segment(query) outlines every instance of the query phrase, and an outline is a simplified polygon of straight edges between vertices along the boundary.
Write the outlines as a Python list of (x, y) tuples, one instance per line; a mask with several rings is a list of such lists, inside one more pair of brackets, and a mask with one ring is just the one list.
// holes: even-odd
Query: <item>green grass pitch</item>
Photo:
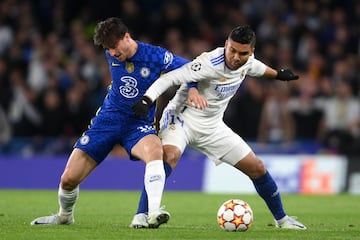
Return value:
[[(283, 195), (283, 203), (289, 215), (294, 215), (309, 228), (305, 231), (283, 230), (275, 229), (273, 219), (263, 201), (256, 195), (214, 194), (207, 194), (195, 192), (164, 192), (163, 203), (172, 216), (169, 222), (158, 229), (132, 229), (128, 227), (137, 206), (139, 192), (111, 191), (88, 191), (82, 190), (75, 211), (75, 224), (67, 226), (30, 226), (30, 222), (36, 217), (54, 213), (58, 210), (57, 191), (10, 190), (0, 190), (0, 240), (42, 239), (73, 240), (98, 239), (104, 240), (113, 239), (148, 239), (165, 240), (189, 239), (204, 240), (209, 239), (213, 240), (238, 239), (302, 239), (309, 240), (336, 239), (347, 240), (360, 239), (360, 197), (346, 194), (338, 195)], [(226, 232), (220, 229), (216, 221), (216, 213), (221, 203), (230, 198), (238, 198), (247, 201), (251, 206), (254, 212), (254, 223), (247, 232)]]

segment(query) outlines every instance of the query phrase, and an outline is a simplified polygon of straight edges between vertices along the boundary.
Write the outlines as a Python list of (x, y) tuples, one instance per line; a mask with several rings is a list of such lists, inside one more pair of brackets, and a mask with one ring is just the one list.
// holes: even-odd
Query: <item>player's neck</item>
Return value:
[(138, 44), (135, 40), (131, 39), (130, 42), (130, 46), (129, 50), (130, 48), (130, 52), (128, 58), (128, 59), (133, 57), (136, 53), (138, 49)]

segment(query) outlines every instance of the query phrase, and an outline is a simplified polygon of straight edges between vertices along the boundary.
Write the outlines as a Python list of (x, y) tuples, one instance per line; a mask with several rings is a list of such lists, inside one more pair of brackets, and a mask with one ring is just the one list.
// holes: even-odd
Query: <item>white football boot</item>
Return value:
[(57, 214), (56, 215), (46, 216), (37, 218), (30, 223), (32, 225), (66, 225), (73, 224), (75, 221), (73, 215), (65, 216), (61, 216)]
[(151, 213), (150, 212), (147, 220), (149, 229), (150, 228), (157, 228), (162, 224), (164, 224), (168, 222), (170, 218), (170, 213), (166, 211), (162, 210), (164, 209), (160, 209), (158, 210)]
[(297, 218), (293, 216), (292, 217), (286, 216), (285, 219), (278, 221), (275, 220), (275, 224), (277, 228), (286, 229), (301, 230), (305, 230), (307, 229), (305, 225), (304, 225), (295, 219)]
[(139, 213), (135, 215), (134, 215), (133, 219), (129, 227), (134, 228), (148, 228), (149, 226), (148, 221), (147, 223), (148, 215), (145, 213)]

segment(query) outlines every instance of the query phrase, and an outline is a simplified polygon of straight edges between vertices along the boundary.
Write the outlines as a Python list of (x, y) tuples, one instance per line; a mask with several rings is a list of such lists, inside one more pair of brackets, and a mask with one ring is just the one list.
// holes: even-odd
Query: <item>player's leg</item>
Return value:
[(139, 141), (135, 144), (131, 151), (131, 154), (143, 160), (146, 164), (144, 178), (144, 182), (145, 190), (147, 194), (148, 198), (148, 221), (149, 227), (157, 227), (162, 224), (167, 222), (170, 218), (170, 214), (162, 209), (161, 208), (161, 203), (163, 191), (165, 183), (165, 173), (163, 159), (163, 151), (160, 139), (154, 133), (149, 135), (145, 136)]
[(276, 183), (269, 172), (265, 167), (262, 161), (251, 151), (248, 155), (236, 163), (234, 167), (235, 167), (249, 176), (253, 183), (258, 194), (263, 198), (275, 219), (276, 226), (280, 228), (294, 229), (298, 229), (305, 230), (306, 228), (303, 224), (295, 220), (294, 218), (287, 216), (283, 207), (281, 196)]
[[(164, 117), (161, 120), (161, 129), (159, 134), (163, 137), (161, 139), (163, 146), (163, 152), (164, 166), (166, 178), (169, 177), (172, 171), (175, 167), (180, 157), (186, 146), (187, 142), (184, 131), (183, 127), (176, 122), (171, 124), (176, 124), (176, 127), (168, 127), (170, 126), (168, 121), (171, 119), (178, 119), (182, 117), (178, 116), (176, 118)], [(137, 211), (129, 227), (136, 228), (145, 228), (149, 226), (145, 220), (148, 212), (148, 206), (147, 201), (149, 200), (144, 186), (141, 194)], [(171, 111), (165, 110), (163, 116), (167, 116), (168, 114), (172, 114)]]
[(283, 228), (302, 229), (307, 229), (304, 225), (287, 216), (283, 208), (281, 197), (276, 184), (269, 172), (266, 169), (262, 161), (258, 158), (256, 156), (248, 145), (243, 139), (228, 128), (225, 124), (221, 123), (211, 135), (206, 138), (200, 145), (203, 146), (199, 149), (206, 154), (217, 164), (220, 162), (225, 162), (233, 166), (247, 175), (252, 181), (259, 195), (263, 198), (274, 217), (278, 226)]
[[(275, 218), (276, 226), (284, 228), (295, 229), (307, 229), (304, 225), (290, 217), (286, 215), (285, 211), (283, 207), (281, 196), (276, 183), (269, 172), (268, 172), (263, 163), (254, 153), (252, 150), (247, 155), (238, 161), (234, 166), (236, 168), (246, 174), (252, 181), (258, 194), (262, 197), (271, 212)], [(228, 154), (234, 154), (233, 152)]]
[(256, 157), (252, 151), (246, 155), (246, 156), (236, 163), (234, 167), (246, 174), (252, 181), (258, 194), (263, 198), (272, 213), (274, 217), (278, 220), (286, 216), (282, 203), (279, 191), (277, 186), (275, 182), (270, 174), (266, 169), (262, 161)]
[[(132, 221), (130, 225), (131, 228), (147, 228), (148, 226), (147, 217), (148, 219), (148, 198), (147, 193), (145, 189), (145, 186), (143, 186), (138, 205), (138, 208), (136, 213), (134, 216)], [(169, 164), (164, 161), (164, 166), (166, 178), (171, 174), (172, 170), (172, 169)]]
[(31, 225), (48, 224), (46, 225), (67, 224), (72, 224), (74, 221), (73, 213), (76, 201), (77, 201), (79, 193), (79, 185), (89, 174), (98, 164), (87, 154), (83, 151), (77, 148), (75, 148), (70, 156), (64, 171), (61, 177), (61, 181), (59, 185), (58, 193), (59, 211), (56, 215), (41, 217), (36, 219), (31, 222)]
[[(133, 218), (132, 223), (131, 221), (130, 227), (135, 228), (144, 228), (148, 227), (147, 219), (148, 207), (148, 199), (146, 191), (144, 186), (142, 190), (139, 202), (137, 211)], [(163, 145), (164, 155), (164, 167), (165, 171), (166, 179), (171, 175), (172, 171), (175, 167), (181, 155), (181, 151), (176, 147), (171, 145), (165, 145), (164, 147)]]

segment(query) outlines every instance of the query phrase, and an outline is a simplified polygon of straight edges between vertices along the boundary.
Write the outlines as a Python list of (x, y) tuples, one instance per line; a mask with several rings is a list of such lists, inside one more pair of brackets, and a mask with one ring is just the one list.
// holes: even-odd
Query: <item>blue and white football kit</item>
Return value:
[[(222, 47), (202, 54), (191, 62), (178, 69), (173, 71), (169, 74), (165, 74), (146, 91), (145, 95), (152, 99), (156, 99), (164, 91), (172, 85), (182, 84), (181, 85), (174, 97), (169, 103), (165, 109), (160, 124), (160, 135), (163, 145), (169, 145), (176, 146), (182, 153), (187, 145), (188, 145), (204, 153), (217, 164), (225, 162), (233, 166), (241, 159), (250, 153), (251, 149), (245, 141), (238, 135), (231, 130), (223, 121), (223, 115), (231, 99), (235, 94), (247, 75), (255, 77), (259, 77), (263, 75), (267, 66), (253, 56), (255, 55), (250, 56), (247, 62), (236, 70), (232, 70), (227, 67), (225, 61), (225, 49)], [(208, 107), (202, 110), (187, 105), (188, 92), (186, 83), (197, 82), (198, 92), (208, 100)]]
[[(173, 85), (181, 85), (173, 98), (164, 110), (160, 123), (160, 129), (159, 134), (163, 145), (169, 145), (176, 146), (182, 153), (187, 145), (188, 145), (200, 151), (205, 154), (216, 164), (224, 163), (234, 166), (252, 151), (249, 145), (238, 135), (231, 130), (223, 121), (223, 114), (230, 100), (235, 94), (247, 75), (255, 77), (260, 77), (264, 75), (267, 66), (252, 55), (248, 58), (247, 62), (237, 69), (232, 70), (227, 67), (225, 60), (225, 48), (218, 48), (209, 52), (205, 52), (189, 63), (180, 68), (162, 76), (146, 91), (145, 95), (151, 99), (154, 100), (169, 87)], [(276, 184), (268, 171), (264, 175), (256, 179), (252, 179), (254, 186), (258, 193), (264, 200), (276, 220), (276, 224), (285, 228), (300, 229), (306, 229), (306, 227), (292, 218), (287, 216), (283, 208), (279, 192)], [(200, 95), (204, 96), (208, 102), (208, 107), (202, 110), (198, 109), (194, 106), (187, 106), (188, 91), (186, 83), (197, 82), (197, 87)]]
[(108, 61), (112, 82), (108, 89), (108, 93), (102, 105), (98, 110), (89, 127), (77, 141), (74, 147), (82, 150), (94, 159), (99, 164), (104, 160), (115, 144), (119, 144), (124, 147), (131, 158), (131, 150), (138, 141), (147, 135), (152, 134), (157, 134), (154, 127), (155, 105), (152, 106), (147, 120), (143, 120), (135, 118), (131, 109), (132, 104), (143, 96), (145, 92), (162, 73), (178, 68), (189, 61), (176, 55), (163, 48), (137, 41), (138, 45), (138, 49), (134, 56), (124, 62), (120, 62), (117, 58), (111, 56), (108, 51), (105, 52)]

